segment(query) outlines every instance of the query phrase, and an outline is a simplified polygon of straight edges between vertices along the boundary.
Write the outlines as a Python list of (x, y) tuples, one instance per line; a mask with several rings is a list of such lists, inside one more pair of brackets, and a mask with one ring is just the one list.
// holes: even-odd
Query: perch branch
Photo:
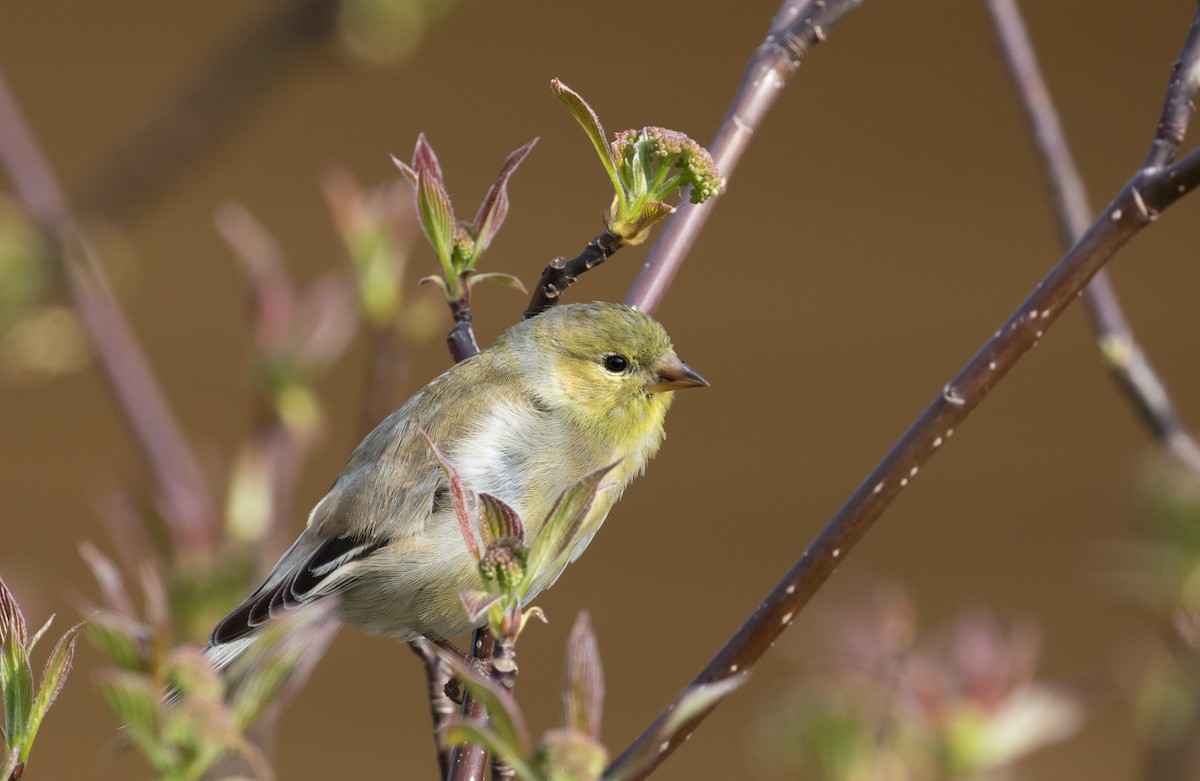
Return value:
[[(1093, 216), (1085, 189), (1040, 69), (1016, 0), (986, 0), (1006, 64), (1015, 87), (1041, 159), (1056, 212), (1063, 244), (1068, 247), (1082, 236)], [(1103, 357), (1116, 383), (1131, 402), (1148, 428), (1180, 461), (1196, 472), (1200, 472), (1200, 447), (1188, 431), (1166, 389), (1131, 331), (1108, 273), (1102, 268), (1084, 290), (1084, 301)], [(1189, 102), (1175, 95), (1165, 101), (1164, 114), (1144, 168), (1155, 165), (1162, 153), (1173, 159), (1182, 131), (1186, 128)], [(1172, 92), (1177, 89), (1179, 63), (1172, 79)], [(1166, 127), (1172, 129), (1168, 140), (1160, 141)]]
[[(956, 429), (1019, 360), (1037, 342), (1101, 267), (1125, 244), (1175, 201), (1200, 185), (1200, 152), (1199, 148), (1168, 164), (1139, 168), (1102, 213), (1045, 278), (964, 367), (945, 386), (863, 482), (750, 617), (689, 686), (711, 683), (747, 672), (769, 648), (818, 589), (935, 452), (943, 446)], [(650, 746), (659, 727), (666, 722), (680, 701), (679, 697), (606, 769), (606, 777), (619, 775), (647, 753), (653, 757), (624, 779), (643, 778), (691, 735), (715, 705), (686, 721), (667, 742)], [(1196, 67), (1200, 44), (1200, 10), (1198, 6), (1168, 90), (1168, 105), (1187, 104), (1196, 91), (1200, 70)], [(1147, 159), (1159, 159), (1155, 152), (1163, 147), (1159, 130)]]

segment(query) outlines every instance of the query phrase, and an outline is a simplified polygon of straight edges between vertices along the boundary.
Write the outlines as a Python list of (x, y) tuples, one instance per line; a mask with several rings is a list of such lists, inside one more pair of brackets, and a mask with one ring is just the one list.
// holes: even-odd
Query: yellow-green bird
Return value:
[[(705, 380), (677, 357), (665, 329), (650, 316), (616, 303), (562, 305), (513, 326), (490, 347), (439, 375), (375, 428), (357, 447), (327, 494), (311, 511), (306, 528), (255, 591), (215, 627), (210, 637), (209, 658), (223, 667), (251, 642), (254, 630), (287, 610), (338, 593), (341, 618), (372, 633), (413, 639), (452, 637), (473, 628), (458, 595), (479, 585), (479, 576), (454, 515), (445, 476), (422, 431), (456, 469), (467, 489), (504, 500), (523, 518), (529, 545), (536, 540), (540, 527), (561, 492), (582, 477), (618, 461), (598, 493), (568, 559), (573, 560), (582, 552), (628, 483), (643, 470), (664, 439), (663, 422), (675, 389), (708, 385)], [(536, 572), (527, 600), (555, 581), (568, 561), (564, 558), (552, 571)]]

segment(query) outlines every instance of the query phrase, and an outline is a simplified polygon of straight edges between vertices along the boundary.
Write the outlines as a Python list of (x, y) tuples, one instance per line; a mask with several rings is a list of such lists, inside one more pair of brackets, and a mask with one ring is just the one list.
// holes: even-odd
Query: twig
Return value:
[(563, 293), (582, 274), (603, 263), (624, 245), (620, 237), (606, 229), (586, 246), (584, 251), (571, 260), (561, 257), (554, 258), (544, 270), (523, 317), (528, 319), (550, 308), (559, 302)]
[[(489, 763), (487, 751), (481, 746), (472, 744), (456, 747), (451, 751), (450, 770), (447, 777), (448, 781), (481, 781), (483, 774)], [(494, 650), (494, 640), (489, 630), (485, 627), (476, 630), (473, 636), (471, 656), (480, 671), (490, 672), (488, 663), (492, 657)], [(464, 719), (477, 720), (486, 718), (487, 714), (483, 704), (466, 694), (464, 698), (461, 714)]]
[[(1041, 72), (1016, 0), (986, 0), (1007, 66), (1040, 155), (1054, 204), (1064, 245), (1068, 247), (1085, 231), (1094, 214)], [(1195, 472), (1200, 472), (1200, 447), (1187, 430), (1166, 389), (1135, 338), (1106, 270), (1101, 269), (1085, 289), (1084, 300), (1100, 349), (1114, 380), (1133, 404), (1149, 429), (1179, 460)], [(1185, 128), (1190, 104), (1177, 95), (1167, 99), (1157, 135), (1171, 134), (1164, 141), (1156, 138), (1144, 167), (1158, 166), (1160, 157), (1173, 159), (1180, 140), (1173, 134)], [(1172, 87), (1180, 81), (1177, 64)]]
[[(428, 693), (432, 723), (435, 736), (439, 735), (443, 726), (455, 714), (455, 706), (446, 693), (446, 687), (450, 680), (451, 676), (448, 666), (430, 643), (409, 643), (410, 649), (422, 660), (428, 686)], [(448, 776), (450, 752), (439, 749), (437, 752), (441, 779)]]
[(89, 334), (103, 370), (154, 477), (160, 501), (179, 550), (205, 551), (212, 547), (215, 528), (216, 509), (198, 463), (178, 425), (116, 299), (99, 258), (71, 215), (65, 197), (4, 79), (0, 73), (0, 158), (17, 192), (54, 243), (64, 271), (69, 292)]
[(461, 281), (462, 294), (459, 299), (448, 302), (455, 323), (447, 335), (447, 344), (454, 361), (460, 362), (480, 352), (473, 329), (472, 320), (472, 312), (470, 306), (470, 287), (465, 277)]
[[(712, 143), (708, 148), (727, 183), (757, 128), (810, 49), (825, 39), (827, 32), (847, 14), (862, 4), (863, 0), (785, 0), (772, 21), (768, 35), (752, 55), (743, 73), (742, 81)], [(710, 207), (690, 203), (685, 192), (676, 211), (669, 219), (625, 299), (625, 304), (652, 313), (661, 301), (708, 218)]]
[[(1127, 242), (1175, 201), (1200, 185), (1200, 152), (1198, 148), (1169, 165), (1138, 169), (1106, 209), (1026, 299), (922, 413), (853, 494), (740, 629), (695, 679), (691, 686), (719, 681), (747, 672), (765, 652), (920, 469), (1016, 363), (1038, 341), (1095, 273)], [(619, 774), (640, 756), (652, 751), (654, 759), (626, 778), (642, 778), (683, 743), (715, 706), (711, 706), (685, 722), (670, 739), (656, 746), (651, 744), (659, 726), (667, 721), (680, 700), (678, 696), (645, 732), (608, 767), (606, 778)], [(1200, 79), (1200, 71), (1195, 64), (1200, 53), (1200, 10), (1198, 6), (1179, 61), (1192, 64), (1189, 69), (1176, 66), (1167, 102), (1190, 101)]]

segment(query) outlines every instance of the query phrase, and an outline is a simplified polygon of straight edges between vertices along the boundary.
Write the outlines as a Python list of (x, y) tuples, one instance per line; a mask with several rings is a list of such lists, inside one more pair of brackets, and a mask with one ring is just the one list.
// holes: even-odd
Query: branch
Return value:
[[(489, 764), (487, 749), (475, 744), (456, 747), (451, 753), (450, 771), (446, 781), (481, 781)], [(485, 663), (477, 666), (484, 674), (491, 675), (489, 662), (494, 650), (494, 640), (489, 630), (484, 627), (475, 631), (472, 640), (471, 658)], [(482, 703), (468, 694), (464, 696), (461, 714), (464, 719), (473, 720), (487, 719), (487, 712)]]
[[(1093, 214), (1053, 103), (1043, 78), (1016, 0), (986, 0), (1007, 66), (1040, 155), (1058, 218), (1060, 234), (1067, 248), (1083, 234)], [(1084, 291), (1084, 300), (1099, 347), (1114, 380), (1132, 403), (1149, 429), (1182, 463), (1200, 474), (1200, 447), (1188, 431), (1163, 384), (1133, 334), (1107, 272), (1102, 268)], [(1163, 115), (1151, 149), (1152, 154), (1164, 154), (1173, 159), (1191, 112), (1189, 100), (1179, 93), (1181, 61), (1177, 61)], [(1153, 166), (1158, 157), (1148, 157), (1143, 167)]]
[(110, 386), (128, 421), (156, 483), (157, 492), (179, 550), (207, 550), (213, 545), (215, 507), (198, 462), (188, 445), (112, 291), (101, 261), (71, 214), (64, 195), (6, 83), (0, 73), (0, 158), (17, 192), (52, 241), (62, 265), (70, 295), (86, 328)]
[[(636, 758), (652, 751), (654, 759), (623, 779), (642, 778), (683, 743), (716, 705), (707, 707), (686, 722), (669, 740), (652, 747), (658, 727), (666, 722), (684, 695), (695, 686), (721, 681), (747, 672), (761, 657), (870, 528), (931, 457), (1025, 353), (1033, 347), (1090, 280), (1119, 249), (1175, 201), (1200, 185), (1200, 148), (1165, 167), (1142, 168), (1136, 171), (1112, 202), (1037, 287), (928, 406), (857, 489), (746, 622), (675, 701), (606, 769), (606, 778), (622, 774)], [(1199, 5), (1179, 62), (1196, 62), (1200, 45), (1200, 9)], [(1168, 103), (1191, 100), (1200, 77), (1194, 65), (1187, 80), (1191, 91), (1180, 95), (1178, 65), (1168, 92)]]
[(527, 319), (547, 310), (559, 302), (562, 294), (582, 274), (603, 263), (625, 244), (620, 237), (606, 229), (586, 246), (584, 251), (571, 260), (561, 257), (554, 258), (545, 268), (523, 317)]
[[(863, 0), (785, 0), (772, 21), (768, 35), (752, 55), (743, 73), (742, 81), (709, 149), (717, 166), (727, 183), (756, 130), (811, 48), (825, 39), (827, 32), (847, 14), (862, 4)], [(671, 216), (624, 300), (627, 305), (652, 313), (661, 301), (709, 216), (710, 207), (689, 203), (685, 193), (675, 213)]]

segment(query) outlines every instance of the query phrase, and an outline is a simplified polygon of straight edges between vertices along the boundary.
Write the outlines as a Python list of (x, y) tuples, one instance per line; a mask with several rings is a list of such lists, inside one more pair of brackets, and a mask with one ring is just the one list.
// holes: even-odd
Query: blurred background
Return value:
[[(620, 750), (726, 641), (897, 437), (1055, 262), (1062, 250), (1036, 161), (981, 2), (889, 3), (869, 0), (811, 54), (753, 142), (659, 313), (681, 354), (713, 387), (677, 398), (664, 448), (581, 560), (540, 603), (552, 620), (521, 638), (518, 697), (536, 733), (558, 723), (562, 649), (577, 609), (590, 609), (607, 675), (604, 742)], [(79, 214), (93, 232), (128, 318), (221, 506), (239, 450), (258, 417), (243, 268), (216, 227), (217, 211), (239, 203), (273, 236), (298, 286), (351, 266), (321, 185), (338, 168), (369, 189), (396, 180), (389, 154), (407, 160), (420, 131), (435, 145), (457, 209), (469, 219), (507, 153), (536, 135), (542, 139), (510, 183), (511, 214), (481, 266), (533, 283), (550, 257), (576, 254), (601, 229), (609, 185), (584, 136), (547, 87), (556, 76), (586, 96), (610, 131), (658, 124), (709, 141), (776, 7), (774, 2), (722, 4), (422, 2), (343, 16), (334, 28), (255, 39), (249, 32), (289, 4), (123, 2), (116, 5), (46, 0), (6, 6), (0, 30), (0, 67)], [(883, 582), (901, 589), (931, 632), (978, 608), (1041, 628), (1039, 678), (1072, 693), (1089, 714), (1080, 731), (1019, 763), (1021, 778), (1145, 778), (1148, 760), (1139, 677), (1160, 653), (1165, 621), (1116, 585), (1113, 544), (1145, 537), (1144, 494), (1153, 443), (1106, 374), (1081, 309), (1074, 306), (921, 473), (737, 694), (658, 773), (665, 779), (771, 777), (758, 760), (759, 721), (814, 664), (833, 632)], [(115, 556), (102, 510), (118, 492), (144, 496), (152, 479), (53, 279), (36, 300), (50, 317), (23, 340), (6, 337), (0, 415), (0, 571), (35, 626), (54, 611), (65, 628), (99, 592), (77, 549), (84, 539)], [(1092, 199), (1102, 205), (1143, 158), (1192, 4), (1062, 0), (1023, 9)], [(279, 778), (430, 777), (436, 772), (421, 667), (401, 644), (345, 629), (281, 719), (273, 750)], [(1136, 331), (1188, 420), (1200, 423), (1197, 198), (1185, 199), (1121, 253), (1111, 269)], [(82, 642), (71, 679), (42, 728), (27, 778), (147, 778), (143, 759), (114, 747), (116, 722), (94, 690), (100, 656)], [(297, 478), (286, 538), (291, 539), (361, 436), (371, 340), (362, 327), (311, 387), (320, 413)], [(247, 39), (220, 92), (245, 93), (219, 130), (185, 115), (179, 133), (205, 148), (168, 178), (145, 146), (133, 165), (157, 181), (151, 192), (111, 171), (123, 145), (182, 93)], [(421, 242), (412, 247), (403, 295), (431, 326), (411, 329), (398, 401), (446, 367), (447, 312), (416, 278), (437, 271), (433, 253)], [(621, 300), (649, 246), (629, 248), (569, 291), (570, 300)], [(475, 289), (476, 333), (484, 345), (519, 317), (525, 296), (490, 284)]]

